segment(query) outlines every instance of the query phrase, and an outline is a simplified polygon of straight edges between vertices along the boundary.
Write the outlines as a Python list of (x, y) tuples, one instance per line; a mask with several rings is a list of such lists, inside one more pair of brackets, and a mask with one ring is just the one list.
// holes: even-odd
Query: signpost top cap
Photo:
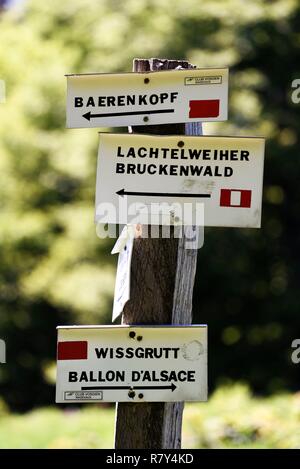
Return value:
[(65, 74), (65, 77), (74, 77), (98, 75), (130, 75), (137, 74), (141, 75), (146, 74), (155, 74), (163, 72), (173, 72), (171, 73), (178, 72), (184, 73), (191, 72), (205, 70), (212, 70), (210, 71), (219, 70), (229, 70), (229, 67), (202, 67), (204, 68), (182, 69), (163, 69), (154, 71), (136, 72), (114, 72), (116, 73), (108, 72), (99, 72), (77, 73), (73, 73)]

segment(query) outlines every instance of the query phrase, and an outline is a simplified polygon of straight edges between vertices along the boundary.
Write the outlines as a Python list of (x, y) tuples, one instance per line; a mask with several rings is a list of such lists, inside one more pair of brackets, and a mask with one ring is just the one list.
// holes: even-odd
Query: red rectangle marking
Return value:
[(220, 109), (220, 100), (193, 100), (189, 101), (190, 108), (189, 113), (189, 118), (211, 118), (218, 117), (219, 115)]
[(57, 360), (70, 360), (83, 359), (87, 359), (88, 353), (88, 345), (87, 341), (67, 341), (63, 342), (58, 342), (57, 353)]

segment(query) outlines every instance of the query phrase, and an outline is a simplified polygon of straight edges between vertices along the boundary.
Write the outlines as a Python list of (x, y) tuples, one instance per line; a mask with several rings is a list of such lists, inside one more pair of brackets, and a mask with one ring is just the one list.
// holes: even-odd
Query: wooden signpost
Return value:
[[(192, 324), (192, 308), (193, 290), (197, 259), (197, 249), (185, 250), (185, 237), (178, 239), (149, 239), (137, 237), (134, 244), (131, 272), (132, 277), (131, 288), (131, 300), (125, 305), (122, 321), (125, 324)], [(115, 435), (115, 448), (147, 448), (151, 449), (170, 448), (181, 449), (182, 420), (184, 403), (182, 401), (173, 403), (143, 403), (136, 405), (129, 403), (117, 403), (117, 409)], [(154, 126), (145, 128), (138, 126), (131, 129), (136, 133), (149, 133), (165, 135), (202, 135), (202, 126), (198, 123)], [(151, 60), (143, 60), (135, 59), (134, 64), (134, 72), (143, 72), (181, 68), (189, 69), (193, 66), (185, 61), (172, 61), (155, 59)], [(143, 226), (142, 231), (148, 230), (148, 226)]]
[[(67, 126), (71, 128), (130, 125), (129, 134), (101, 134), (98, 159), (95, 218), (97, 222), (126, 224), (112, 252), (119, 254), (113, 313), (113, 321), (122, 313), (122, 326), (86, 326), (60, 327), (58, 331), (58, 347), (57, 402), (117, 402), (115, 434), (115, 449), (179, 449), (181, 445), (182, 414), (185, 400), (206, 400), (207, 384), (207, 355), (206, 326), (192, 326), (192, 301), (197, 259), (197, 243), (200, 226), (260, 227), (264, 150), (264, 140), (260, 138), (203, 137), (201, 121), (218, 121), (227, 119), (228, 69), (197, 69), (185, 60), (135, 59), (132, 74), (102, 74), (68, 75), (67, 108)], [(199, 199), (205, 209), (204, 220), (193, 217), (199, 210)], [(149, 222), (149, 214), (160, 214), (159, 223)], [(132, 220), (123, 199), (136, 211)], [(187, 201), (192, 208), (188, 217), (183, 210)], [(182, 226), (181, 237), (175, 236), (175, 226)], [(169, 237), (163, 235), (162, 225), (168, 225)], [(154, 225), (158, 225), (154, 237), (149, 236)], [(103, 205), (113, 207), (111, 212), (104, 210)]]

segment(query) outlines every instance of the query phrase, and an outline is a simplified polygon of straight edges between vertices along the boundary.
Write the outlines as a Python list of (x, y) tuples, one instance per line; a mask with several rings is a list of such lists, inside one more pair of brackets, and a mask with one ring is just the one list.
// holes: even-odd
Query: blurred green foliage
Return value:
[(35, 449), (63, 449), (110, 448), (113, 444), (114, 418), (114, 408), (97, 407), (97, 412), (94, 406), (90, 406), (89, 408), (81, 409), (70, 407), (64, 411), (57, 408), (42, 408), (31, 411), (24, 415), (10, 414), (0, 414), (1, 418), (0, 425), (0, 448)]
[(184, 446), (188, 448), (275, 448), (280, 449), (299, 448), (300, 444), (299, 420), (300, 414), (300, 394), (281, 394), (266, 398), (254, 398), (246, 385), (237, 384), (233, 386), (220, 387), (212, 396), (208, 404), (187, 404), (185, 409), (183, 430), (184, 440)]
[(17, 7), (3, 12), (0, 17), (0, 78), (6, 81), (6, 102), (0, 105), (0, 337), (7, 341), (7, 365), (0, 366), (0, 392), (9, 406), (17, 410), (25, 410), (35, 406), (52, 404), (54, 400), (53, 385), (48, 382), (45, 370), (55, 358), (56, 325), (75, 323), (101, 323), (110, 321), (116, 259), (110, 257), (111, 240), (99, 240), (96, 235), (93, 218), (97, 146), (97, 132), (93, 130), (65, 130), (65, 73), (98, 71), (105, 72), (130, 71), (133, 57), (186, 58), (200, 67), (230, 66), (230, 114), (228, 123), (204, 125), (204, 132), (231, 135), (264, 135), (267, 139), (262, 230), (206, 229), (205, 245), (200, 252), (194, 299), (195, 322), (209, 323), (210, 377), (212, 386), (230, 379), (244, 379), (255, 391), (268, 392), (299, 386), (299, 370), (290, 362), (290, 345), (300, 329), (299, 192), (300, 161), (299, 156), (300, 107), (291, 102), (291, 81), (300, 76), (300, 6), (297, 0), (251, 1), (233, 0), (187, 1), (171, 0), (74, 0), (43, 2), (31, 0), (18, 3)]
[[(208, 403), (186, 404), (183, 422), (183, 448), (275, 448), (280, 449), (299, 448), (300, 444), (299, 420), (300, 416), (300, 393), (279, 395), (270, 398), (253, 398), (247, 386), (238, 384), (233, 386), (219, 388), (212, 396)], [(52, 448), (69, 448), (73, 449), (88, 448), (111, 448), (113, 444), (114, 424), (114, 410), (101, 405), (78, 409), (70, 407), (64, 410), (57, 408), (43, 408), (32, 411), (24, 415), (8, 414), (0, 408), (0, 448)]]

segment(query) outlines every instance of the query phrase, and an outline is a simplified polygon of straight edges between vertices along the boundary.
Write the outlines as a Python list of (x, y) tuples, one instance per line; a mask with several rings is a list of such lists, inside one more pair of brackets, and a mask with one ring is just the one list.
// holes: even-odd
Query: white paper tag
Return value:
[(121, 252), (124, 248), (126, 244), (129, 239), (133, 239), (134, 237), (135, 230), (133, 225), (125, 225), (111, 252), (111, 254), (117, 254)]
[(134, 226), (125, 226), (112, 251), (112, 254), (119, 253), (114, 295), (114, 299), (112, 319), (113, 323), (122, 313), (125, 305), (130, 298), (130, 285), (131, 263), (134, 239)]

